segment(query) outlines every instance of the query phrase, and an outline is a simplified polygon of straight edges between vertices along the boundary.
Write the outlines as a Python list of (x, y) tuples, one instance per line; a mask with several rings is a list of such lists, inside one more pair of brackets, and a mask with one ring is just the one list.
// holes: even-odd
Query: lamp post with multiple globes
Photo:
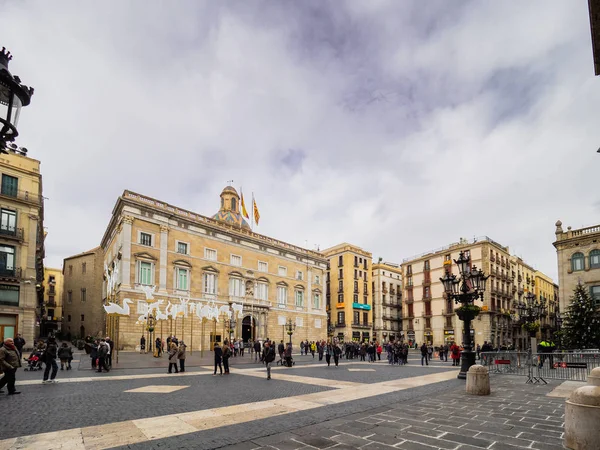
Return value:
[(456, 311), (458, 318), (464, 322), (463, 335), (463, 348), (460, 372), (458, 376), (459, 379), (466, 379), (466, 375), (470, 367), (475, 364), (475, 352), (473, 352), (473, 344), (471, 334), (471, 321), (478, 315), (480, 308), (473, 303), (477, 300), (483, 301), (486, 284), (489, 275), (485, 275), (483, 271), (470, 264), (470, 256), (461, 251), (458, 259), (453, 261), (457, 264), (460, 274), (460, 278), (448, 272), (440, 280), (443, 284), (445, 292), (448, 298), (454, 300), (456, 304), (462, 304)]

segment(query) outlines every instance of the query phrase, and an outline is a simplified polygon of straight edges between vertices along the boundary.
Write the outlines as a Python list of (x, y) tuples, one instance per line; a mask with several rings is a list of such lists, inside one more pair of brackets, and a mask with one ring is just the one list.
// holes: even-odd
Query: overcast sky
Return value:
[(151, 2), (143, 1), (61, 2), (0, 0), (0, 43), (14, 54), (10, 70), (36, 89), (31, 105), (22, 112), (17, 144), (29, 148), (29, 155), (43, 162), (47, 266), (62, 267), (62, 258), (98, 246), (118, 196), (126, 188), (208, 216), (218, 211), (220, 192), (230, 179), (249, 196), (254, 191), (262, 218), (258, 232), (298, 245), (324, 248), (346, 241), (372, 252), (375, 259), (401, 262), (404, 258), (474, 236), (487, 235), (556, 279), (556, 256), (553, 244), (556, 219), (575, 228), (600, 223), (600, 154), (600, 77), (594, 78), (587, 0), (477, 2), (419, 1), (207, 1)]

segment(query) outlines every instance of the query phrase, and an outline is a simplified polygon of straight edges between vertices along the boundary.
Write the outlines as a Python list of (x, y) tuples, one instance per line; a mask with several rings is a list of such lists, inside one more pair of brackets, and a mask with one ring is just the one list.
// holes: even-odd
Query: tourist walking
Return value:
[(177, 357), (179, 361), (180, 372), (185, 372), (185, 368), (186, 350), (187, 346), (186, 345), (182, 340), (179, 344), (178, 354)]
[(239, 339), (239, 346), (240, 356), (244, 357), (244, 349), (245, 351), (244, 344), (245, 344), (242, 339)]
[(114, 347), (114, 343), (108, 336), (104, 339), (108, 347), (108, 353), (106, 357), (106, 363), (107, 367), (112, 368), (112, 358)]
[(275, 350), (269, 342), (265, 342), (262, 357), (262, 359), (265, 363), (267, 371), (267, 380), (271, 380), (271, 367), (272, 363), (275, 359)]
[(233, 356), (236, 357), (237, 357), (239, 350), (239, 342), (240, 341), (234, 340), (233, 344), (234, 348)]
[[(58, 349), (55, 338), (51, 336), (48, 340), (47, 346), (43, 354), (42, 360), (45, 364), (45, 368), (43, 380), (43, 383), (54, 383), (58, 370), (58, 366), (56, 361)], [(52, 368), (52, 374), (49, 373)], [(50, 374), (50, 380), (48, 379)]]
[(224, 372), (225, 374), (229, 374), (229, 359), (232, 353), (231, 348), (228, 341), (226, 339), (224, 342), (222, 360), (223, 360)]
[(334, 361), (336, 368), (339, 364), (339, 360), (340, 356), (342, 353), (342, 349), (341, 349), (339, 344), (334, 344), (333, 347), (333, 353)]
[(71, 347), (64, 341), (61, 346), (58, 350), (58, 357), (61, 363), (61, 370), (65, 370), (64, 369), (66, 365), (67, 371), (71, 369), (70, 361), (72, 360), (73, 352)]
[(284, 352), (285, 363), (287, 367), (292, 367), (293, 363), (292, 362), (292, 344), (290, 343), (288, 343), (286, 348)]
[(420, 349), (421, 351), (422, 358), (421, 359), (421, 364), (423, 367), (424, 363), (423, 365), (424, 360), (427, 366), (428, 364), (428, 348), (426, 343), (423, 343)]
[(314, 360), (316, 349), (316, 345), (314, 341), (310, 344), (310, 351), (312, 355), (312, 356)]
[(332, 346), (330, 342), (327, 342), (327, 343), (324, 350), (327, 366), (330, 366), (331, 359), (331, 355), (333, 351), (333, 350)]
[(140, 339), (140, 353), (144, 353), (145, 352), (145, 348), (146, 340), (143, 334)]
[(3, 344), (0, 348), (0, 372), (4, 372), (4, 377), (0, 381), (0, 394), (2, 389), (6, 384), (8, 391), (8, 395), (20, 394), (20, 391), (16, 391), (15, 384), (17, 368), (21, 367), (21, 357), (14, 343), (13, 339), (8, 338), (4, 340)]
[(155, 351), (156, 357), (161, 357), (162, 355), (162, 341), (160, 337), (157, 337), (155, 341)]
[(304, 341), (301, 341), (300, 343), (301, 357), (304, 353), (305, 347), (305, 345)]
[(283, 340), (282, 339), (278, 345), (278, 352), (280, 359), (281, 360), (277, 362), (283, 366), (284, 354), (286, 347)]
[(377, 345), (376, 351), (377, 353), (377, 360), (379, 361), (381, 360), (381, 356), (383, 349), (380, 343), (375, 344)]
[(169, 351), (168, 353), (169, 355), (168, 359), (169, 363), (168, 369), (168, 373), (172, 373), (172, 370), (174, 367), (175, 373), (178, 373), (177, 362), (177, 358), (178, 350), (177, 345), (171, 339)]

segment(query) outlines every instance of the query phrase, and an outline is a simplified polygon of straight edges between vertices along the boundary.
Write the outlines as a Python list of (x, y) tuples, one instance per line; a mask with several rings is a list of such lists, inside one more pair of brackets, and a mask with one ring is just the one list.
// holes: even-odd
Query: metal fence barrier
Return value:
[(575, 381), (585, 381), (593, 368), (600, 367), (600, 352), (594, 351), (539, 353), (509, 351), (481, 352), (480, 364), (488, 367), (489, 374), (507, 374), (527, 377), (526, 383), (546, 383), (546, 379), (570, 380)]

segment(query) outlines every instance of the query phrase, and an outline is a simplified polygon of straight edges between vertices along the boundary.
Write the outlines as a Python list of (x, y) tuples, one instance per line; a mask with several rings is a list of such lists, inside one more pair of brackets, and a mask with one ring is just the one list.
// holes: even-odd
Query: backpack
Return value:
[(105, 357), (108, 353), (108, 349), (106, 344), (105, 344), (98, 346), (98, 356), (101, 357)]

